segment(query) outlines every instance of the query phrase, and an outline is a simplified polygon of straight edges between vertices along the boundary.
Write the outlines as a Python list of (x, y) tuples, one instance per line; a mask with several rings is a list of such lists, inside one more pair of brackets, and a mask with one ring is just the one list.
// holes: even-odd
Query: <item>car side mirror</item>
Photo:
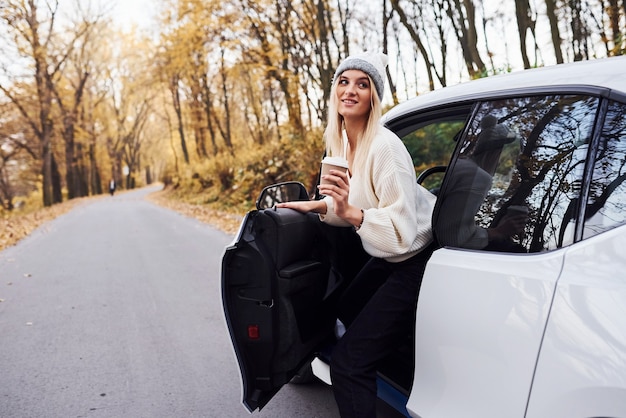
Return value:
[(259, 210), (271, 208), (278, 203), (281, 203), (293, 201), (303, 201), (310, 200), (306, 189), (302, 183), (292, 181), (272, 185), (265, 187), (260, 194), (256, 204), (257, 209)]

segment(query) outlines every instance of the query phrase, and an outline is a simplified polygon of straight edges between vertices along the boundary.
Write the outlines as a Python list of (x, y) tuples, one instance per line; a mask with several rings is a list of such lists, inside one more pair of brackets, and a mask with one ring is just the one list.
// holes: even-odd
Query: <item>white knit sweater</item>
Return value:
[[(391, 262), (398, 262), (408, 259), (432, 242), (431, 218), (436, 197), (417, 183), (412, 160), (404, 144), (395, 134), (384, 127), (380, 127), (370, 149), (364, 172), (353, 172), (350, 181), (349, 203), (364, 210), (364, 221), (358, 232), (367, 253), (374, 257), (383, 258)], [(327, 214), (320, 216), (321, 220), (334, 226), (349, 226), (349, 224), (334, 213), (333, 198), (324, 197), (327, 207)]]

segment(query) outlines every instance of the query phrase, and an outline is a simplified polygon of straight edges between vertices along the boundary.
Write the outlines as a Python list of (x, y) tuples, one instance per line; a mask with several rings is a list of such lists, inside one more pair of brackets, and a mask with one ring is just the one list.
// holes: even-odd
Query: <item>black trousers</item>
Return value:
[(392, 263), (373, 257), (363, 268), (348, 288), (341, 302), (342, 308), (338, 316), (346, 326), (347, 330), (334, 349), (331, 358), (331, 375), (334, 395), (342, 418), (375, 418), (377, 397), (376, 374), (378, 363), (392, 352), (407, 337), (414, 327), (418, 295), (426, 263), (436, 247), (431, 245), (411, 258), (399, 263)]

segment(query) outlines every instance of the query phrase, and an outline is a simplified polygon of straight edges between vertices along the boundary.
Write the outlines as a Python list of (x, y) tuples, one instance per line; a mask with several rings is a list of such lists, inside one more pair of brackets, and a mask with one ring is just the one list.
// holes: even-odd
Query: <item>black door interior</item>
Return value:
[(252, 212), (248, 215), (244, 228), (237, 242), (226, 250), (222, 268), (222, 297), (228, 325), (242, 375), (244, 388), (244, 403), (250, 411), (262, 408), (281, 387), (291, 379), (294, 375), (332, 333), (334, 320), (332, 296), (339, 281), (331, 272), (329, 239), (325, 231), (329, 230), (321, 223), (317, 215), (300, 213), (289, 209), (267, 209)]

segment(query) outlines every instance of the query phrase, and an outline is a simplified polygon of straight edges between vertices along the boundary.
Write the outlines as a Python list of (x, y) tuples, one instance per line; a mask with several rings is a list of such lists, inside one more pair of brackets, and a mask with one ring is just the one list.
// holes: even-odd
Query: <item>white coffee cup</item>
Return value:
[[(321, 175), (323, 176), (329, 174), (330, 170), (336, 170), (340, 171), (347, 172), (348, 168), (348, 162), (345, 158), (341, 157), (325, 157), (322, 161)], [(321, 184), (330, 184), (333, 183), (321, 177)]]

